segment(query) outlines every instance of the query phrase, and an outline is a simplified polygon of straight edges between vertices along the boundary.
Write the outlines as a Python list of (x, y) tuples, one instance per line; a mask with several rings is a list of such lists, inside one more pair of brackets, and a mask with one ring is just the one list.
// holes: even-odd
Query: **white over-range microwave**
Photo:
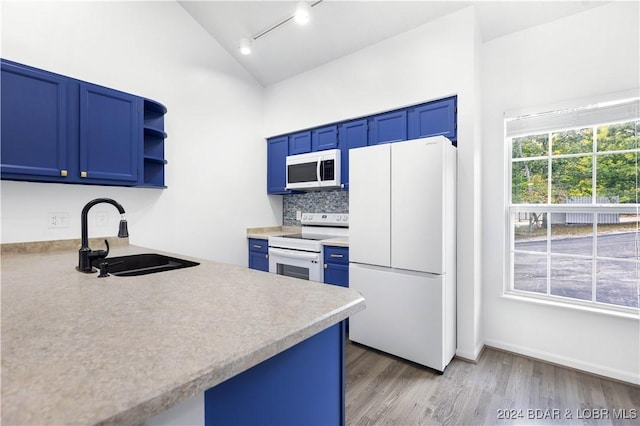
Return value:
[(305, 190), (341, 187), (340, 164), (340, 150), (336, 149), (286, 156), (286, 189), (299, 190)]

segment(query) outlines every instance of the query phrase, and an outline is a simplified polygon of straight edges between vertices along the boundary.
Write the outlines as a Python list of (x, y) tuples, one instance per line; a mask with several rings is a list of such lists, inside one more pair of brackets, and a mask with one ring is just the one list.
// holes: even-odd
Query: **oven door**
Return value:
[(268, 251), (269, 255), (269, 272), (292, 277), (313, 281), (322, 282), (322, 275), (323, 271), (320, 253), (310, 252), (269, 247)]

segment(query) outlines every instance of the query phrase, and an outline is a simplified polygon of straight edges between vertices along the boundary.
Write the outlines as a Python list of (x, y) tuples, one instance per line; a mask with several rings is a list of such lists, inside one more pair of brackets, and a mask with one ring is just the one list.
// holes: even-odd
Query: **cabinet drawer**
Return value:
[(253, 252), (267, 253), (268, 251), (268, 240), (264, 239), (258, 239), (250, 238), (249, 241), (249, 250)]
[(348, 264), (349, 260), (349, 251), (348, 247), (328, 246), (324, 246), (324, 263), (333, 263)]

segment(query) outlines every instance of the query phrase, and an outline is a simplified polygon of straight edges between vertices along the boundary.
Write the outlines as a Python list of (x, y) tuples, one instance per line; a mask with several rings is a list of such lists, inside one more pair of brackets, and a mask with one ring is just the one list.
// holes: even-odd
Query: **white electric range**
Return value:
[(349, 215), (344, 213), (303, 213), (301, 219), (302, 228), (300, 234), (290, 234), (268, 238), (269, 272), (319, 282), (323, 282), (323, 247), (322, 240), (348, 236)]

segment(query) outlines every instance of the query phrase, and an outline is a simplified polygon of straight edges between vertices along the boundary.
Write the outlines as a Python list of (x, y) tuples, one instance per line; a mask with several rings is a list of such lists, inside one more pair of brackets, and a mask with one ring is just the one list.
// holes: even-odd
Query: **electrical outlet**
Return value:
[(301, 211), (296, 211), (296, 220), (300, 221), (302, 217)]
[(96, 227), (106, 227), (108, 224), (108, 216), (107, 212), (101, 211), (97, 211), (95, 217), (95, 221)]
[(48, 215), (48, 228), (51, 229), (65, 228), (69, 228), (69, 212), (49, 212)]

